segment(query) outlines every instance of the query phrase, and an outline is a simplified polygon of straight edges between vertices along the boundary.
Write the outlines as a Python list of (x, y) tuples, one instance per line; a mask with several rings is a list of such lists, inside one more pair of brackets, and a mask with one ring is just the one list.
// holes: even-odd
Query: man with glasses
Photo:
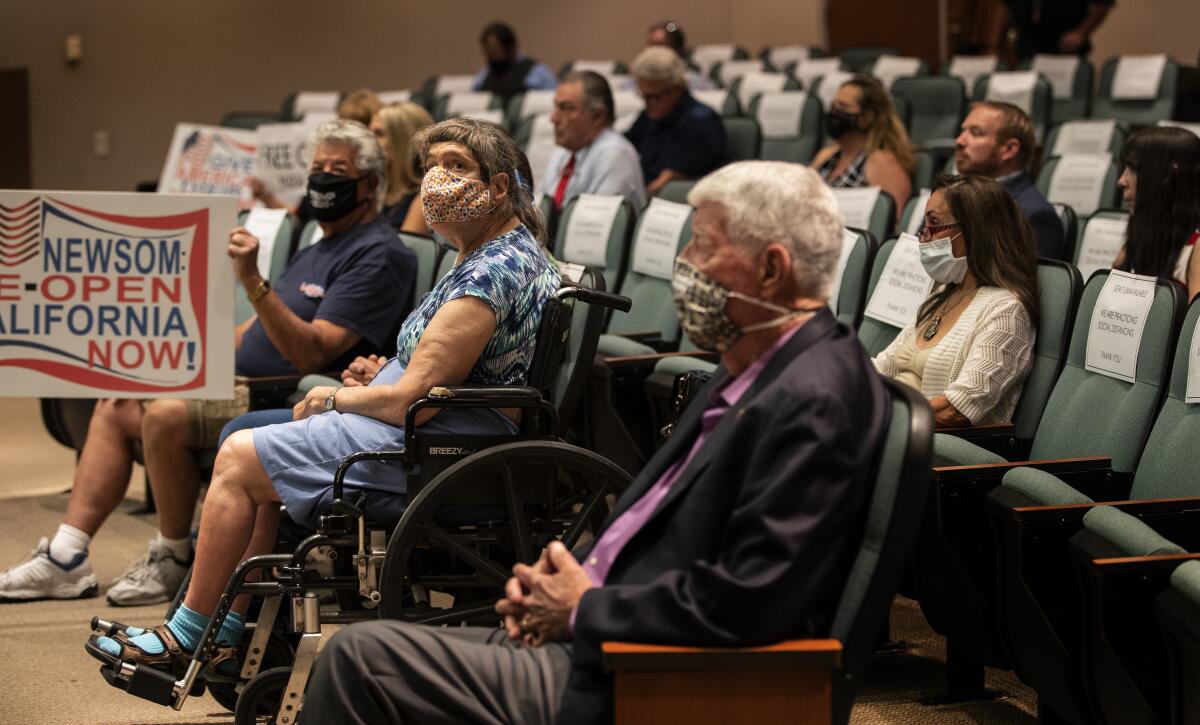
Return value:
[(686, 85), (686, 67), (683, 60), (672, 50), (663, 46), (645, 48), (634, 60), (632, 67), (638, 90), (645, 103), (644, 109), (626, 135), (640, 153), (643, 176), (648, 194), (653, 196), (671, 180), (699, 178), (724, 164), (726, 160), (726, 139), (723, 125), (715, 112), (691, 96)]
[(614, 118), (614, 104), (611, 89), (603, 76), (590, 71), (568, 73), (556, 89), (551, 121), (554, 127), (556, 150), (546, 169), (546, 189), (559, 211), (572, 199), (582, 194), (621, 195), (638, 211), (648, 203), (637, 150), (627, 139), (612, 129)]

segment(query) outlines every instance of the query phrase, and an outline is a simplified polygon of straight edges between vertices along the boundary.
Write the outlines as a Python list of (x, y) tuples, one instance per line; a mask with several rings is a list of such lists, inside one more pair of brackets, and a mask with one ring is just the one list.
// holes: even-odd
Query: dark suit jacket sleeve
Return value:
[(858, 449), (844, 406), (815, 390), (791, 391), (792, 402), (777, 399), (748, 406), (738, 425), (748, 425), (758, 444), (738, 457), (744, 477), (727, 483), (740, 488), (716, 560), (697, 560), (689, 566), (665, 571), (647, 583), (609, 585), (587, 591), (578, 606), (574, 634), (574, 659), (577, 667), (599, 668), (601, 642), (611, 640), (704, 646), (762, 645), (804, 631), (803, 613), (818, 610), (836, 595), (823, 572), (838, 565), (834, 542), (850, 537), (861, 498), (855, 487), (853, 452)]
[(1066, 258), (1067, 254), (1067, 246), (1064, 236), (1062, 223), (1052, 206), (1031, 213), (1029, 218), (1037, 243), (1039, 257), (1068, 261), (1073, 261)]

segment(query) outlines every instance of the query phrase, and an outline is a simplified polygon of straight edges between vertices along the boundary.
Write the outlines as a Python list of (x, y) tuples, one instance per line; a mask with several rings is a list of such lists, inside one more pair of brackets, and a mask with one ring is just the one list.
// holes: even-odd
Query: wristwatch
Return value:
[(270, 292), (271, 288), (270, 282), (266, 279), (262, 279), (257, 287), (248, 293), (247, 295), (249, 302), (253, 304), (256, 303), (264, 297)]
[(327, 412), (336, 411), (336, 393), (341, 388), (334, 388), (330, 394), (325, 398), (324, 407)]

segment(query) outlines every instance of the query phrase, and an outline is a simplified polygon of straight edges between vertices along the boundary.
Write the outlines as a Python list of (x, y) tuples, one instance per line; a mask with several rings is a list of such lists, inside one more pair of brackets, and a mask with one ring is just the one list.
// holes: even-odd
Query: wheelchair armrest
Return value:
[[(405, 425), (406, 441), (412, 442), (415, 428), (415, 417), (421, 411), (427, 409), (470, 408), (514, 408), (539, 410), (548, 417), (552, 431), (558, 431), (557, 409), (543, 398), (540, 390), (527, 386), (464, 386), (438, 386), (431, 389), (427, 395), (411, 404), (406, 412)], [(414, 446), (406, 444), (406, 451), (414, 450)], [(410, 458), (406, 462), (411, 465), (415, 462)]]
[(617, 642), (602, 642), (604, 668), (614, 674), (615, 723), (680, 721), (710, 723), (755, 720), (768, 722), (783, 711), (803, 723), (832, 723), (832, 683), (841, 663), (842, 644), (836, 640), (794, 640), (763, 647), (741, 648), (678, 647)]

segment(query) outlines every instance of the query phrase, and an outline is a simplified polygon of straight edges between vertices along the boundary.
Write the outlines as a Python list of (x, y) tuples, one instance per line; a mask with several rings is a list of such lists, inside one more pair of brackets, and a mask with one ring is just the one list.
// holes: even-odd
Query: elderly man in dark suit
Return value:
[(649, 461), (590, 544), (573, 554), (555, 542), (533, 566), (517, 565), (497, 609), (504, 628), (433, 628), (388, 621), (354, 625), (334, 636), (319, 660), (306, 697), (304, 717), (319, 722), (604, 722), (611, 718), (611, 684), (601, 665), (601, 642), (615, 640), (682, 645), (753, 646), (789, 638), (826, 635), (862, 531), (875, 460), (891, 410), (883, 388), (853, 333), (835, 320), (826, 304), (842, 241), (842, 220), (835, 200), (813, 171), (798, 165), (758, 161), (732, 164), (701, 180), (688, 197), (696, 209), (692, 239), (676, 262), (674, 290), (683, 329), (698, 346), (720, 352), (722, 365), (682, 416), (670, 441)]

